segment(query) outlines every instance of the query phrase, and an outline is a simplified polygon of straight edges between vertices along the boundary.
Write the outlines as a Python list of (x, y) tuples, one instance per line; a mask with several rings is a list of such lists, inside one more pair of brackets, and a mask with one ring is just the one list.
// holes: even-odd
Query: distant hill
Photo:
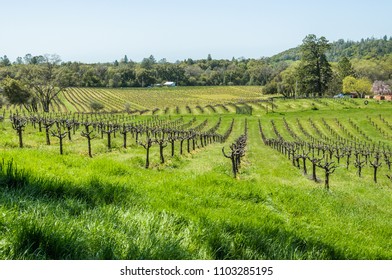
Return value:
[[(331, 48), (327, 54), (328, 61), (338, 61), (344, 56), (348, 57), (349, 59), (354, 58), (362, 59), (379, 58), (392, 53), (392, 37), (385, 36), (381, 39), (377, 39), (373, 38), (362, 39), (358, 42), (350, 41), (351, 40), (346, 41), (342, 39), (331, 43)], [(293, 48), (289, 49), (271, 57), (270, 59), (272, 62), (289, 61), (295, 61), (300, 59), (300, 46)]]

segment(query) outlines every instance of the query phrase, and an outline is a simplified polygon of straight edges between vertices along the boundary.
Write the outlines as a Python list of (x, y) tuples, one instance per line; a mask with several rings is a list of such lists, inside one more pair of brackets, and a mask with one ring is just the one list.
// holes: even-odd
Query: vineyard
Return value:
[(261, 91), (259, 87), (183, 87), (167, 88), (156, 87), (158, 88), (140, 88), (110, 89), (100, 88), (96, 89), (88, 88), (72, 88), (68, 89), (57, 98), (55, 108), (63, 112), (86, 112), (91, 110), (89, 104), (93, 101), (98, 101), (105, 105), (104, 110), (108, 112), (116, 112), (125, 110), (125, 105), (129, 106), (131, 111), (141, 111), (158, 113), (165, 114), (169, 114), (173, 113), (170, 109), (175, 110), (178, 104), (184, 104), (186, 108), (181, 108), (180, 113), (188, 113), (192, 114), (199, 113), (204, 113), (203, 107), (210, 105), (216, 106), (222, 102), (229, 103), (234, 101), (255, 99), (259, 97)]
[[(391, 205), (392, 199), (392, 103), (369, 100), (366, 105), (361, 99), (309, 99), (287, 100), (262, 96), (256, 87), (178, 88), (125, 89), (70, 88), (55, 101), (53, 113), (29, 113), (18, 108), (7, 108), (2, 113), (0, 146), (2, 157), (0, 172), (0, 258), (7, 259), (392, 259), (392, 243)], [(90, 112), (89, 103), (94, 100), (105, 104), (104, 112)], [(126, 104), (130, 104), (130, 111), (124, 110)]]

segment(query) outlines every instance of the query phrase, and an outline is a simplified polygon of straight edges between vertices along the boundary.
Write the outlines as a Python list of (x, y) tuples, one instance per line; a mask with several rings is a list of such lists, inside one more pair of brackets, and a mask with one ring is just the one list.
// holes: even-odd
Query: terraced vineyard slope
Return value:
[[(48, 114), (31, 114), (16, 108), (4, 110), (1, 124), (0, 152), (3, 160), (0, 165), (0, 258), (5, 259), (392, 259), (392, 207), (392, 173), (391, 169), (392, 145), (392, 103), (371, 101), (366, 105), (362, 100), (308, 99), (288, 100), (259, 96), (256, 90), (243, 88), (227, 93), (195, 94), (196, 88), (185, 93), (183, 98), (163, 98), (165, 89), (145, 89), (127, 94), (127, 90), (91, 89), (73, 89), (59, 99), (60, 112)], [(93, 98), (116, 111), (121, 102), (135, 103), (133, 112), (109, 113), (84, 112)], [(168, 94), (179, 94), (179, 88)], [(237, 108), (252, 108), (244, 111)]]

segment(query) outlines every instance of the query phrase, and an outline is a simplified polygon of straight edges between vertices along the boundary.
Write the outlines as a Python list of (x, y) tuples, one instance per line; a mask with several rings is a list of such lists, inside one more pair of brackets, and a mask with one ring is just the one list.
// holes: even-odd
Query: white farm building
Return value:
[(163, 86), (174, 87), (176, 86), (176, 83), (174, 82), (168, 81), (164, 83), (163, 82)]

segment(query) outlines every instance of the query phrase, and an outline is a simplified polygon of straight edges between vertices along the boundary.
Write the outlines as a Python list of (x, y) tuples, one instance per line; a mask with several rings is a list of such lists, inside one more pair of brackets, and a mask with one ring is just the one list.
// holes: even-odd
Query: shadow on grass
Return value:
[(330, 246), (319, 241), (306, 240), (298, 236), (294, 233), (270, 224), (266, 227), (256, 228), (242, 224), (238, 225), (233, 225), (226, 223), (209, 223), (203, 226), (209, 228), (207, 237), (209, 249), (213, 259), (224, 259), (228, 260), (233, 259), (266, 259), (283, 260), (304, 259), (309, 260), (318, 259), (347, 259), (344, 255)]
[(48, 178), (35, 176), (24, 170), (19, 170), (12, 160), (5, 162), (3, 160), (0, 165), (0, 188), (7, 192), (17, 192), (21, 195), (26, 195), (37, 198), (43, 198), (62, 201), (67, 198), (75, 199), (83, 201), (91, 207), (95, 207), (104, 204), (126, 204), (128, 205), (137, 200), (140, 195), (135, 192), (132, 188), (128, 186), (110, 182), (103, 182), (97, 178), (92, 178), (84, 184), (77, 184), (65, 181), (58, 178)]
[[(217, 221), (204, 218), (192, 220), (177, 214), (136, 209), (124, 218), (124, 212), (117, 213), (114, 209), (112, 213), (102, 212), (95, 216), (87, 216), (80, 220), (75, 220), (71, 217), (55, 216), (45, 217), (43, 213), (36, 215), (25, 214), (16, 220), (12, 226), (14, 231), (7, 256), (13, 259), (198, 259), (202, 258), (213, 259), (347, 259), (345, 253), (321, 241), (301, 238), (294, 232), (287, 230), (279, 220), (266, 222), (260, 226), (228, 221)], [(114, 183), (105, 183), (93, 178), (83, 185), (77, 185), (57, 179), (38, 178), (22, 170), (18, 170), (12, 160), (6, 163), (3, 161), (0, 165), (0, 191), (3, 195), (21, 199), (25, 198), (62, 205), (72, 217), (72, 212), (84, 213), (82, 206), (78, 206), (80, 202), (91, 208), (104, 208), (106, 204), (112, 209), (118, 207), (128, 207), (142, 201), (132, 188)], [(88, 224), (96, 225), (94, 234), (83, 228)], [(70, 213), (67, 202), (75, 204)], [(256, 197), (258, 203), (262, 203), (263, 199)], [(253, 196), (248, 199), (254, 200)]]

